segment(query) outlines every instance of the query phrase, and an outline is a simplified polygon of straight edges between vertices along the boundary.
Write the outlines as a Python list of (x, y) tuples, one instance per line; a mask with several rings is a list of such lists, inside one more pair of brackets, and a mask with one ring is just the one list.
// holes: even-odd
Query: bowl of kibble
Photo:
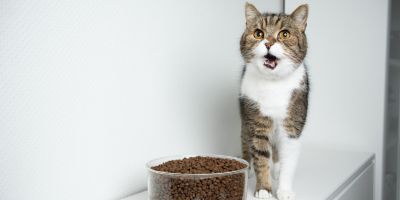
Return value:
[(247, 193), (247, 181), (249, 164), (245, 160), (229, 156), (215, 155), (202, 155), (200, 156), (173, 156), (156, 159), (148, 162), (146, 166), (148, 171), (148, 190), (149, 200), (245, 200)]

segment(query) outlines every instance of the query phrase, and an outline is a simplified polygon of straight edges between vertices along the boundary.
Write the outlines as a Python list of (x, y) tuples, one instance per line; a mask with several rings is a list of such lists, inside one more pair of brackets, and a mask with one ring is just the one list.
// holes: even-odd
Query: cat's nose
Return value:
[(265, 44), (266, 48), (269, 50), (271, 47), (276, 41), (274, 37), (270, 36), (269, 36), (266, 38), (267, 40)]
[(266, 42), (265, 45), (268, 50), (271, 48), (272, 44), (271, 42)]

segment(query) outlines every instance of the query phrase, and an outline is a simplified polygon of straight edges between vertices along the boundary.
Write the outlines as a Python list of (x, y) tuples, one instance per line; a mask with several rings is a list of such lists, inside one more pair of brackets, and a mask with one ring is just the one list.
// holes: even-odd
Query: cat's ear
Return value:
[(258, 11), (254, 5), (247, 2), (246, 3), (245, 8), (246, 24), (248, 25), (257, 22), (258, 19), (262, 16), (260, 12)]
[(301, 5), (292, 12), (290, 16), (295, 22), (300, 29), (304, 32), (306, 28), (307, 24), (308, 12), (308, 5), (306, 4), (302, 4), (304, 5)]

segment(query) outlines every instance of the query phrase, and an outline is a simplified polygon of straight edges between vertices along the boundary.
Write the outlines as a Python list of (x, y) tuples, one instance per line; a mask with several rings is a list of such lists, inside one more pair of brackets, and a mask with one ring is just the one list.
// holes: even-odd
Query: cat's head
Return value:
[(246, 23), (246, 28), (242, 36), (240, 43), (241, 52), (247, 67), (254, 67), (265, 77), (277, 79), (282, 78), (287, 76), (297, 69), (303, 61), (306, 55), (307, 49), (307, 41), (305, 31), (307, 23), (308, 11), (308, 5), (301, 5), (289, 15), (281, 14), (261, 14), (252, 4), (246, 3), (245, 9)]

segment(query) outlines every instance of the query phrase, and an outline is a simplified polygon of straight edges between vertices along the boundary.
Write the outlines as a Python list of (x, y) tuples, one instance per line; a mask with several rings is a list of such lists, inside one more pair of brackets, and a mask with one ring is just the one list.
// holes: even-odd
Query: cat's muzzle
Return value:
[(278, 59), (277, 57), (269, 53), (263, 57), (267, 60), (264, 61), (264, 66), (266, 66), (268, 68), (273, 69), (271, 70), (275, 69), (278, 63), (277, 64)]

